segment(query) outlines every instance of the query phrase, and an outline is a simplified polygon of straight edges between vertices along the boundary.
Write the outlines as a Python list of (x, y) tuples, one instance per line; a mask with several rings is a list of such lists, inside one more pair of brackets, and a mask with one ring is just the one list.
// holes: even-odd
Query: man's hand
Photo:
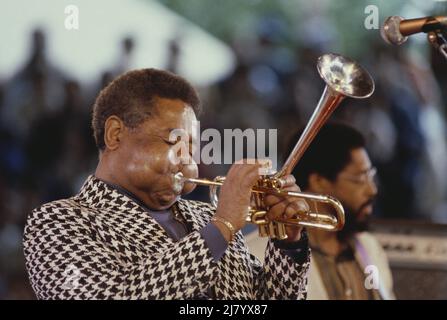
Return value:
[[(251, 188), (255, 185), (259, 178), (259, 170), (262, 164), (258, 161), (252, 159), (248, 164), (246, 160), (239, 161), (232, 165), (220, 190), (218, 205), (215, 216), (224, 219), (232, 224), (236, 232), (245, 226), (251, 199)], [(227, 227), (221, 223), (215, 221), (215, 224), (219, 229), (227, 240), (231, 239), (231, 235)]]
[[(308, 205), (305, 200), (294, 197), (287, 197), (270, 194), (265, 197), (264, 202), (266, 206), (270, 207), (267, 215), (270, 220), (281, 221), (285, 221), (309, 210)], [(301, 234), (303, 227), (286, 225), (286, 231), (288, 238), (284, 241), (291, 242), (300, 240)], [(299, 192), (300, 188), (295, 183), (295, 179), (293, 175), (289, 175), (281, 178), (283, 181), (281, 190)]]
[[(249, 164), (247, 160), (242, 160), (232, 165), (220, 190), (218, 205), (215, 216), (224, 219), (232, 224), (236, 232), (245, 226), (251, 199), (251, 190), (258, 180), (261, 167), (265, 166), (265, 162), (261, 160), (255, 162), (252, 158)], [(270, 220), (281, 221), (285, 221), (290, 218), (295, 217), (298, 213), (308, 212), (308, 205), (304, 200), (293, 197), (287, 197), (270, 194), (265, 197), (264, 204), (270, 208), (267, 214)], [(282, 178), (282, 189), (289, 191), (300, 191), (299, 187), (295, 184), (295, 179), (291, 174)], [(288, 237), (287, 241), (291, 242), (299, 240), (301, 235), (302, 227), (298, 226), (286, 226), (286, 230)], [(214, 222), (227, 240), (231, 239), (231, 234), (229, 229), (223, 224), (219, 222)]]

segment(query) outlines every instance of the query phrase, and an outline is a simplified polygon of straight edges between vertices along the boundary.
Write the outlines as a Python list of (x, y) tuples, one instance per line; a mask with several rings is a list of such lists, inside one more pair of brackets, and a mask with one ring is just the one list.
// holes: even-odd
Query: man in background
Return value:
[[(295, 168), (293, 173), (303, 191), (333, 196), (341, 202), (345, 210), (345, 226), (341, 231), (333, 232), (310, 228), (308, 230), (310, 245), (312, 252), (308, 299), (355, 300), (365, 300), (390, 299), (394, 298), (391, 274), (385, 252), (372, 234), (367, 232), (368, 222), (372, 212), (372, 204), (378, 190), (374, 178), (377, 171), (372, 165), (365, 147), (365, 140), (361, 133), (349, 126), (339, 123), (332, 123), (323, 127)], [(291, 141), (297, 141), (298, 135)]]

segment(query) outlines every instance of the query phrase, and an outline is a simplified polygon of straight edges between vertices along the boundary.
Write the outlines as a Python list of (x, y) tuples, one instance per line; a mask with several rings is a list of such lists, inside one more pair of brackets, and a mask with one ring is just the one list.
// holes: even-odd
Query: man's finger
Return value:
[(284, 189), (291, 186), (295, 184), (296, 180), (294, 176), (292, 175), (288, 175), (283, 177), (282, 177), (279, 179), (281, 187), (281, 189)]
[(272, 194), (267, 194), (264, 198), (264, 203), (265, 205), (270, 207), (273, 206), (282, 201), (284, 201), (285, 197)]
[[(283, 201), (287, 199), (289, 199), (294, 202), (294, 199), (298, 199), (297, 197), (289, 196), (282, 194), (269, 193), (264, 197), (264, 202), (266, 206), (272, 206), (276, 204), (281, 201)], [(280, 190), (282, 191), (299, 192), (300, 190), (298, 186), (297, 185), (293, 185), (291, 186)]]
[(282, 201), (278, 203), (270, 208), (267, 214), (268, 218), (271, 220), (282, 220), (284, 219), (283, 215), (288, 205), (289, 204), (285, 201)]

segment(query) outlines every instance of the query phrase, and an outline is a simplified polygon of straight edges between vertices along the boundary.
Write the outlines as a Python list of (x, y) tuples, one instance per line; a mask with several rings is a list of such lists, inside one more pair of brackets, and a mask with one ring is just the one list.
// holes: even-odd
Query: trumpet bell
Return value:
[(329, 87), (333, 90), (344, 96), (360, 99), (369, 97), (373, 94), (375, 87), (373, 79), (368, 72), (355, 61), (341, 55), (330, 53), (319, 57), (317, 65), (317, 69), (320, 75)]

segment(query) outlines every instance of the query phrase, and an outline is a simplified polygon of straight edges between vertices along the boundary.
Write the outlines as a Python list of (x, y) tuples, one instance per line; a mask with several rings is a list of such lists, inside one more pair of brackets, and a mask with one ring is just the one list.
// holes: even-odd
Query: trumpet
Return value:
[[(339, 201), (331, 196), (300, 192), (293, 192), (281, 190), (283, 176), (290, 174), (318, 132), (333, 112), (340, 104), (345, 97), (360, 99), (370, 97), (374, 91), (375, 86), (372, 78), (367, 71), (354, 61), (341, 55), (331, 53), (319, 57), (317, 67), (320, 77), (325, 81), (326, 86), (317, 106), (303, 132), (291, 153), (288, 157), (280, 171), (270, 175), (262, 175), (252, 190), (252, 205), (249, 209), (246, 221), (257, 225), (259, 229), (259, 236), (282, 240), (287, 238), (285, 226), (290, 225), (318, 228), (330, 231), (337, 231), (343, 228), (345, 219), (343, 207)], [(267, 215), (268, 209), (263, 200), (268, 193), (286, 197), (295, 197), (305, 200), (309, 205), (310, 209), (306, 212), (297, 212), (293, 218), (279, 221), (270, 220)], [(226, 177), (219, 176), (212, 180), (204, 179), (186, 178), (179, 172), (174, 177), (174, 184), (179, 185), (190, 183), (209, 187), (211, 205), (217, 207), (218, 202), (218, 190), (224, 183)], [(327, 212), (321, 212), (319, 207), (323, 207)]]

